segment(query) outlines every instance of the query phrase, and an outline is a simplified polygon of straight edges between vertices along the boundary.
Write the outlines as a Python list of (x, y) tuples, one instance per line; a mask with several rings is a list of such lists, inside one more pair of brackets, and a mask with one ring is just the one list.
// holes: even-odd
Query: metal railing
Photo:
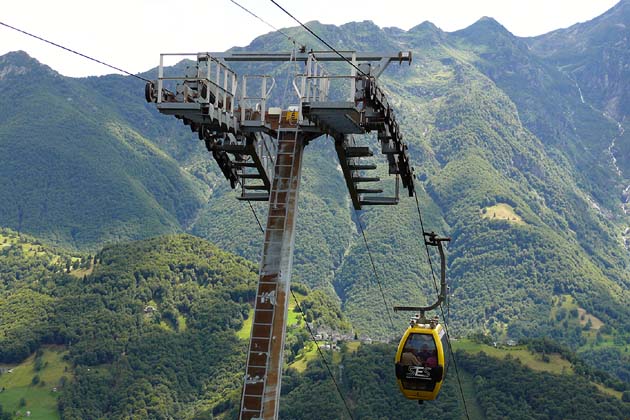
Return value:
[(355, 64), (351, 69), (349, 74), (344, 74), (332, 75), (317, 61), (316, 54), (312, 53), (309, 56), (305, 64), (305, 72), (301, 74), (297, 74), (293, 79), (293, 87), (299, 100), (299, 121), (303, 121), (302, 104), (305, 102), (325, 102), (329, 100), (331, 85), (331, 81), (338, 80), (347, 80), (349, 85), (341, 89), (342, 93), (345, 90), (349, 95), (341, 99), (350, 102), (356, 102), (358, 88), (364, 89), (366, 76), (357, 76), (356, 66), (356, 52), (350, 52), (352, 59), (351, 63)]
[[(250, 105), (251, 109), (259, 113), (259, 119), (264, 124), (267, 107), (267, 101), (275, 85), (275, 80), (272, 76), (266, 75), (242, 75), (241, 94), (239, 99), (239, 103), (241, 107), (241, 121), (246, 121), (246, 105)], [(260, 79), (260, 96), (248, 96), (247, 89), (247, 82), (252, 79)], [(267, 88), (269, 80), (271, 84), (269, 88)]]
[[(219, 60), (206, 53), (162, 53), (160, 57), (160, 63), (158, 69), (157, 90), (158, 94), (155, 102), (159, 104), (165, 101), (186, 102), (197, 102), (203, 104), (210, 104), (227, 112), (233, 114), (235, 105), (235, 99), (237, 88), (237, 74)], [(164, 76), (164, 57), (179, 57), (183, 58), (195, 56), (197, 60), (184, 75), (176, 76)], [(164, 84), (169, 81), (176, 82), (175, 93), (169, 95), (164, 89)]]

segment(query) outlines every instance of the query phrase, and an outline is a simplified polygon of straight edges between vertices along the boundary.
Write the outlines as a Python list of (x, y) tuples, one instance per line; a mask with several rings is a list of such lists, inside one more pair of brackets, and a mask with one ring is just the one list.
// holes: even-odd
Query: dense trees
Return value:
[[(180, 231), (202, 205), (208, 193), (204, 186), (182, 170), (177, 163), (143, 136), (137, 126), (161, 124), (141, 104), (141, 89), (134, 104), (138, 109), (130, 114), (136, 116), (135, 125), (124, 120), (128, 117), (120, 114), (122, 92), (133, 92), (122, 78), (113, 78), (121, 83), (116, 93), (102, 93), (85, 80), (62, 77), (22, 52), (15, 52), (4, 56), (0, 65), (4, 68), (24, 68), (25, 72), (10, 72), (0, 82), (1, 89), (16, 100), (8, 102), (6, 96), (0, 99), (0, 148), (2, 159), (0, 175), (4, 181), (0, 187), (0, 211), (4, 226), (39, 236), (57, 244), (75, 248), (96, 248), (107, 242), (141, 238)], [(28, 115), (40, 115), (35, 120)]]
[[(482, 353), (476, 354), (461, 352), (456, 353), (460, 375), (463, 379), (466, 408), (463, 403), (455, 371), (451, 368), (438, 400), (418, 406), (415, 402), (404, 399), (399, 392), (393, 372), (394, 345), (361, 345), (356, 352), (343, 350), (341, 359), (331, 364), (333, 374), (354, 419), (383, 419), (387, 418), (414, 419), (418, 417), (460, 419), (466, 418), (466, 410), (471, 419), (556, 419), (569, 418), (592, 419), (600, 418), (611, 419), (624, 418), (630, 414), (630, 406), (616, 398), (600, 393), (592, 382), (580, 375), (557, 375), (532, 371), (517, 360), (509, 357), (502, 361)], [(349, 418), (346, 407), (322, 362), (316, 359), (302, 375), (290, 369), (284, 377), (281, 417), (290, 419), (309, 418), (309, 413), (317, 413), (318, 418), (342, 419)], [(334, 359), (329, 357), (329, 363)]]
[[(205, 386), (211, 378), (224, 377), (213, 385), (212, 399), (221, 398), (224, 390), (237, 387), (235, 378), (244, 353), (243, 343), (234, 339), (233, 331), (240, 327), (254, 293), (255, 266), (247, 261), (224, 253), (204, 241), (188, 236), (162, 238), (107, 248), (97, 254), (93, 273), (81, 276), (67, 274), (63, 263), (49, 264), (50, 270), (39, 271), (46, 261), (31, 264), (30, 277), (2, 277), (6, 289), (0, 300), (0, 362), (19, 362), (44, 343), (66, 344), (69, 348), (69, 360), (75, 368), (75, 380), (68, 384), (61, 396), (59, 406), (64, 418), (116, 417), (139, 410), (138, 418), (172, 416), (203, 395)], [(29, 261), (29, 256), (18, 255), (4, 257), (16, 265)], [(51, 252), (43, 254), (52, 260), (60, 258)]]
[[(65, 260), (49, 248), (43, 251), (38, 265), (25, 254), (8, 254), (3, 257), (16, 267), (31, 264), (20, 279), (3, 274), (5, 289), (0, 296), (0, 363), (18, 362), (37, 350), (43, 344), (64, 344), (70, 349), (67, 358), (73, 367), (73, 379), (67, 382), (59, 399), (59, 410), (65, 419), (101, 418), (188, 418), (214, 412), (220, 413), (235, 405), (231, 398), (239, 393), (241, 373), (247, 344), (234, 335), (248, 315), (255, 294), (256, 267), (252, 263), (221, 251), (207, 242), (191, 236), (181, 235), (158, 238), (107, 247), (95, 255), (93, 271), (77, 276), (72, 268), (67, 274), (65, 261), (73, 261), (69, 255)], [(342, 315), (338, 303), (327, 294), (296, 283), (296, 289), (307, 316), (332, 329), (349, 330), (349, 324)], [(301, 323), (290, 329), (287, 355), (293, 360), (310, 337)], [(89, 264), (78, 263), (77, 270)], [(49, 270), (42, 271), (45, 262)]]
[(516, 360), (507, 358), (501, 362), (482, 353), (475, 355), (459, 352), (457, 354), (460, 366), (473, 376), (478, 403), (488, 419), (510, 418), (527, 419), (533, 418), (542, 419), (576, 418), (587, 419), (618, 419), (627, 417), (630, 413), (630, 406), (613, 397), (599, 393), (595, 385), (579, 375), (555, 375), (547, 373), (533, 372)]
[(0, 405), (0, 420), (11, 420), (12, 418), (11, 414), (7, 412), (4, 411), (2, 405)]
[[(4, 333), (0, 340), (0, 353), (5, 361), (17, 361), (36, 350), (43, 342), (68, 345), (73, 379), (66, 379), (59, 400), (59, 411), (68, 419), (99, 418), (232, 418), (239, 406), (240, 380), (247, 344), (233, 335), (249, 312), (256, 276), (254, 264), (226, 254), (204, 241), (186, 235), (167, 237), (108, 247), (96, 254), (93, 273), (77, 276), (64, 270), (51, 268), (39, 279), (5, 282), (4, 301), (0, 301)], [(618, 400), (606, 398), (593, 389), (589, 379), (616, 387), (615, 381), (584, 364), (576, 354), (549, 341), (530, 341), (532, 351), (562, 352), (572, 362), (577, 375), (573, 377), (539, 376), (513, 361), (501, 362), (482, 355), (474, 356), (459, 353), (465, 381), (473, 380), (467, 398), (476, 395), (473, 407), (487, 419), (504, 416), (555, 418), (557, 411), (549, 406), (575, 392), (571, 383), (591, 389), (581, 397), (589, 404), (596, 404), (612, 417), (626, 409)], [(360, 345), (342, 346), (340, 352), (323, 352), (355, 419), (416, 418), (419, 411), (427, 416), (461, 418), (465, 415), (452, 370), (438, 401), (420, 407), (400, 397), (393, 374), (392, 363), (395, 344)], [(320, 417), (333, 419), (349, 417), (323, 362), (317, 357), (309, 357), (305, 371), (287, 370), (283, 385), (281, 418), (304, 418), (304, 414), (317, 412)], [(295, 288), (306, 316), (315, 326), (347, 331), (349, 324), (336, 302), (327, 293), (296, 283)], [(301, 324), (290, 327), (287, 342), (287, 361), (293, 362), (311, 338)], [(522, 395), (521, 383), (539, 383), (540, 393), (553, 393), (547, 400), (538, 393)], [(572, 317), (569, 309), (563, 313), (563, 320)], [(11, 257), (15, 264), (26, 255)], [(510, 379), (499, 379), (510, 371)]]

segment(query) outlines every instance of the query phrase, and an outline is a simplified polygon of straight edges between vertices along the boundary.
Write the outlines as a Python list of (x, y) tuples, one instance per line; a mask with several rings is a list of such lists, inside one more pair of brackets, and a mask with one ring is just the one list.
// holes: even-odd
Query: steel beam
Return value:
[(278, 62), (298, 61), (307, 62), (310, 53), (315, 55), (318, 61), (345, 61), (358, 62), (379, 61), (386, 60), (388, 63), (392, 61), (405, 62), (411, 62), (412, 56), (411, 52), (400, 52), (396, 55), (381, 53), (357, 53), (353, 51), (339, 51), (339, 54), (331, 51), (311, 51), (307, 52), (294, 54), (289, 52), (285, 53), (270, 53), (258, 52), (244, 53), (218, 52), (198, 53), (204, 56), (208, 55), (218, 59), (222, 59), (228, 62), (241, 62), (245, 61), (254, 62), (269, 62), (273, 61)]
[(280, 130), (277, 156), (269, 202), (269, 209), (259, 276), (259, 281), (252, 324), (240, 413), (240, 420), (274, 420), (278, 417), (284, 346), (290, 289), (298, 200), (304, 145), (307, 140), (306, 135), (297, 128)]

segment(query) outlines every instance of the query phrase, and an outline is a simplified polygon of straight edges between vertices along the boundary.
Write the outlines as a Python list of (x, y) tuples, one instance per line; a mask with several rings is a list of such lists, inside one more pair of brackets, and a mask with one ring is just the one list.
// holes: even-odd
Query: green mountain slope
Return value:
[[(486, 57), (480, 53), (499, 54), (506, 52), (494, 44), (502, 42), (509, 51), (520, 42), (510, 34), (495, 30), (496, 22), (485, 19), (462, 33), (446, 34), (426, 23), (406, 33), (393, 32), (401, 48), (412, 48), (416, 61), (412, 68), (393, 68), (383, 77), (383, 83), (390, 91), (401, 118), (403, 129), (424, 188), (421, 204), (429, 216), (427, 227), (453, 236), (449, 245), (450, 277), (453, 294), (453, 318), (465, 329), (481, 327), (500, 337), (506, 335), (540, 334), (557, 327), (549, 322), (552, 296), (569, 292), (578, 297), (580, 303), (624, 331), (628, 314), (623, 304), (626, 298), (628, 279), (625, 270), (629, 256), (619, 244), (617, 227), (592, 205), (591, 192), (600, 187), (609, 189), (599, 194), (610, 204), (616, 194), (612, 186), (602, 182), (604, 174), (584, 172), (585, 161), (580, 161), (560, 144), (550, 141), (548, 146), (522, 121), (521, 112), (528, 112), (527, 101), (509, 89), (510, 84), (490, 79), (492, 70), (478, 63), (490, 63), (500, 69), (519, 66), (509, 56), (500, 61), (493, 55)], [(407, 202), (394, 209), (369, 209), (362, 217), (382, 282), (389, 302), (425, 302), (431, 299), (432, 286), (420, 241), (420, 232), (413, 202)], [(346, 311), (361, 332), (388, 335), (389, 323), (362, 239), (356, 234), (333, 281)], [(487, 213), (496, 206), (507, 206), (513, 214), (508, 221)], [(593, 140), (588, 135), (559, 138), (575, 147)], [(537, 70), (553, 80), (561, 76), (534, 59)], [(606, 121), (595, 119), (593, 130), (603, 127), (613, 136), (615, 126)], [(587, 162), (607, 166), (607, 157), (595, 153)], [(544, 94), (565, 87), (563, 83), (549, 85)], [(322, 27), (323, 36), (334, 37)], [(361, 49), (368, 50), (371, 44), (366, 42)], [(599, 116), (595, 110), (587, 115)], [(536, 119), (544, 110), (533, 115)]]
[(622, 0), (607, 12), (587, 22), (578, 24), (530, 39), (528, 43), (535, 52), (571, 75), (581, 90), (585, 99), (618, 120), (625, 120), (629, 114), (630, 98), (626, 88), (630, 73), (626, 65), (630, 57), (626, 25), (630, 19), (630, 2)]
[[(20, 361), (42, 344), (64, 344), (69, 350), (67, 357), (73, 368), (73, 380), (68, 382), (60, 393), (59, 408), (62, 418), (76, 419), (93, 418), (122, 418), (124, 413), (133, 412), (140, 418), (184, 417), (189, 418), (206, 404), (215, 404), (231, 392), (238, 392), (238, 379), (246, 344), (233, 336), (249, 311), (248, 301), (253, 300), (255, 273), (254, 265), (242, 259), (225, 253), (205, 241), (189, 236), (171, 236), (107, 248), (96, 254), (94, 270), (81, 276), (50, 270), (47, 281), (13, 281), (0, 295), (0, 361), (4, 363)], [(20, 258), (29, 259), (15, 254), (11, 260), (17, 265)], [(16, 343), (26, 347), (24, 355)]]
[[(391, 68), (382, 80), (394, 99), (417, 171), (428, 193), (421, 196), (421, 204), (428, 217), (427, 227), (452, 235), (449, 252), (453, 323), (464, 331), (475, 327), (491, 332), (495, 338), (550, 334), (576, 347), (592, 342), (588, 335), (554, 320), (552, 298), (571, 293), (581, 307), (605, 320), (621, 343), (627, 335), (629, 315), (624, 303), (628, 298), (628, 254), (618, 239), (624, 220), (619, 211), (619, 187), (622, 182), (606, 153), (618, 127), (594, 107), (582, 103), (577, 90), (565, 74), (528, 51), (527, 46), (492, 20), (484, 19), (466, 30), (449, 35), (426, 23), (407, 31), (378, 32), (378, 36), (396, 38), (400, 49), (412, 48), (416, 60), (412, 68)], [(419, 227), (413, 203), (404, 203), (395, 209), (369, 209), (362, 217), (384, 288), (387, 304), (425, 302), (431, 299), (432, 285), (421, 247)], [(389, 323), (361, 236), (355, 235), (334, 278), (334, 286), (355, 326), (362, 333), (388, 336)], [(318, 27), (325, 37), (335, 38), (325, 25)], [(495, 208), (508, 209), (510, 216), (497, 215)], [(369, 51), (372, 41), (360, 46)], [(371, 25), (363, 23), (365, 33)]]
[[(57, 400), (61, 418), (77, 419), (94, 418), (123, 418), (130, 413), (137, 418), (203, 418), (214, 411), (221, 413), (233, 405), (233, 399), (238, 399), (247, 343), (242, 337), (244, 319), (250, 315), (255, 292), (256, 268), (251, 262), (224, 252), (204, 240), (187, 235), (169, 236), (106, 247), (93, 257), (76, 257), (62, 250), (45, 247), (32, 238), (18, 236), (15, 232), (3, 230), (0, 266), (9, 268), (0, 274), (0, 367), (13, 370), (0, 382), (6, 389), (0, 392), (0, 405), (14, 409), (21, 394), (29, 402), (45, 392), (47, 411)], [(306, 318), (292, 310), (288, 337), (287, 360), (292, 362), (305, 357), (307, 336), (304, 321), (312, 322), (313, 328), (325, 327), (343, 331), (349, 328), (336, 303), (326, 293), (295, 284), (295, 290)], [(59, 375), (48, 385), (29, 384), (36, 374), (50, 382), (51, 376), (44, 365), (50, 351), (64, 354), (65, 380)], [(28, 356), (41, 349), (46, 352), (39, 369), (33, 367), (42, 355)], [(58, 380), (64, 383), (52, 395), (45, 386), (55, 386)]]
[[(390, 345), (362, 345), (355, 350), (344, 349), (333, 355), (327, 355), (338, 384), (352, 415), (356, 419), (390, 418), (413, 419), (421, 418), (478, 419), (529, 418), (552, 419), (556, 418), (607, 419), (625, 418), (630, 412), (630, 408), (616, 397), (606, 394), (583, 374), (550, 372), (551, 368), (534, 370), (516, 356), (514, 351), (496, 351), (494, 358), (485, 353), (457, 352), (458, 365), (465, 401), (465, 407), (452, 369), (437, 401), (419, 404), (402, 398), (390, 370), (393, 351)], [(322, 419), (345, 419), (350, 418), (343, 402), (321, 362), (316, 360), (302, 375), (290, 370), (285, 376), (285, 384), (280, 416), (287, 419), (309, 418), (315, 413)], [(567, 361), (554, 354), (548, 354), (557, 363), (569, 365)], [(232, 418), (237, 414), (233, 411), (225, 418)], [(550, 362), (541, 362), (546, 368)]]
[(521, 123), (542, 141), (548, 154), (562, 170), (568, 172), (589, 195), (612, 211), (618, 207), (618, 196), (610, 184), (612, 179), (618, 178), (613, 167), (604, 155), (612, 140), (618, 133), (617, 125), (600, 111), (584, 101), (571, 76), (566, 70), (547, 63), (531, 51), (525, 41), (512, 35), (496, 21), (486, 18), (463, 30), (454, 33), (450, 36), (458, 47), (474, 53), (470, 61), (476, 68), (492, 80), (517, 106)]
[[(579, 299), (579, 304), (621, 331), (625, 324), (624, 295), (627, 291), (627, 254), (618, 243), (618, 227), (606, 218), (615, 206), (616, 187), (603, 182), (613, 171), (603, 151), (617, 128), (588, 106), (573, 120), (564, 115), (582, 103), (565, 75), (529, 53), (524, 43), (487, 18), (463, 31), (447, 35), (427, 22), (409, 31), (381, 30), (368, 21), (351, 25), (354, 35), (347, 46), (370, 51), (374, 46), (412, 48), (417, 59), (411, 68), (393, 66), (382, 79), (396, 106), (419, 176), (419, 189), (426, 188), (420, 197), (428, 228), (451, 235), (449, 273), (453, 294), (453, 315), (464, 331), (479, 326), (499, 336), (537, 331), (551, 317), (551, 296), (570, 292)], [(371, 209), (360, 215), (379, 270), (377, 280), (348, 204), (341, 177), (337, 172), (331, 145), (319, 138), (308, 148), (297, 241), (295, 277), (337, 295), (360, 332), (376, 336), (394, 335), (387, 318), (369, 309), (377, 302), (382, 307), (378, 280), (384, 284), (386, 305), (430, 301), (432, 286), (429, 268), (424, 259), (420, 228), (412, 199), (397, 208)], [(210, 186), (213, 197), (191, 220), (189, 231), (215, 241), (226, 249), (257, 260), (261, 237), (249, 208), (235, 201), (198, 142), (174, 121), (157, 115), (145, 104), (134, 106), (131, 95), (117, 111), (121, 123), (109, 130), (124, 138), (125, 127), (152, 138), (179, 160), (175, 163)], [(116, 109), (113, 92), (132, 92), (125, 78), (112, 76), (85, 80), (91, 91), (101, 93), (108, 109)], [(257, 39), (248, 49), (280, 49), (274, 33)], [(495, 218), (494, 206), (508, 208), (520, 223)], [(312, 23), (326, 37), (338, 39), (340, 28)], [(257, 205), (259, 215), (264, 225), (264, 206)], [(535, 97), (545, 98), (541, 109), (537, 109)], [(282, 71), (277, 70), (278, 84), (282, 85)], [(305, 38), (297, 28), (288, 31)], [(588, 145), (594, 153), (580, 153)], [(160, 186), (165, 178), (153, 178)]]
[(52, 242), (77, 247), (94, 247), (102, 243), (178, 231), (192, 219), (204, 200), (206, 193), (176, 162), (117, 116), (101, 95), (89, 89), (85, 81), (64, 78), (22, 53), (10, 53), (0, 58), (0, 86), (5, 94), (0, 101), (0, 152), (2, 159), (0, 174), (4, 181), (0, 191), (0, 213), (4, 226), (35, 234)]
[[(0, 361), (5, 368), (13, 342), (27, 343), (28, 334), (41, 334), (28, 351), (36, 353), (21, 363), (11, 363), (12, 372), (0, 376), (4, 391), (0, 392), (0, 404), (8, 410), (19, 409), (18, 399), (24, 398), (27, 409), (44, 419), (129, 418), (235, 419), (247, 341), (239, 338), (255, 292), (255, 265), (225, 252), (202, 240), (187, 235), (169, 236), (107, 247), (85, 262), (61, 250), (48, 248), (27, 237), (4, 230), (5, 248), (14, 250), (0, 255), (1, 265), (26, 266), (41, 274), (15, 277), (6, 272), (1, 276), (5, 289), (0, 294), (0, 320), (12, 316), (16, 307), (27, 309), (21, 315), (30, 314), (26, 322), (9, 325), (18, 333), (5, 335), (7, 324), (0, 323)], [(456, 347), (466, 350), (457, 354), (466, 402), (465, 409), (452, 366), (439, 400), (420, 406), (401, 397), (392, 374), (393, 344), (362, 344), (350, 340), (337, 351), (323, 351), (354, 419), (435, 417), (464, 418), (467, 409), (472, 419), (514, 417), (558, 418), (558, 413), (577, 413), (583, 418), (621, 418), (630, 409), (620, 401), (620, 392), (600, 384), (611, 376), (587, 369), (579, 358), (548, 341), (532, 343), (531, 352), (524, 348), (499, 349), (467, 341), (457, 342)], [(348, 418), (345, 406), (318, 355), (307, 355), (310, 340), (300, 317), (291, 317), (287, 353), (288, 367), (284, 377), (280, 418), (294, 419), (309, 418), (316, 412), (321, 418)], [(341, 314), (326, 294), (295, 285), (308, 320), (313, 319), (316, 325), (334, 325)]]

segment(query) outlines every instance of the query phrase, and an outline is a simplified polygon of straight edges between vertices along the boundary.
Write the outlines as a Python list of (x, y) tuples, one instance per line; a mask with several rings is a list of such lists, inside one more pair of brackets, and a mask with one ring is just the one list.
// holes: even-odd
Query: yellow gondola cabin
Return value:
[(400, 342), (396, 355), (396, 375), (398, 384), (403, 395), (409, 399), (423, 401), (436, 399), (442, 385), (446, 372), (446, 356), (448, 352), (448, 343), (444, 328), (436, 318), (429, 320), (420, 316), (415, 316), (411, 321)]

